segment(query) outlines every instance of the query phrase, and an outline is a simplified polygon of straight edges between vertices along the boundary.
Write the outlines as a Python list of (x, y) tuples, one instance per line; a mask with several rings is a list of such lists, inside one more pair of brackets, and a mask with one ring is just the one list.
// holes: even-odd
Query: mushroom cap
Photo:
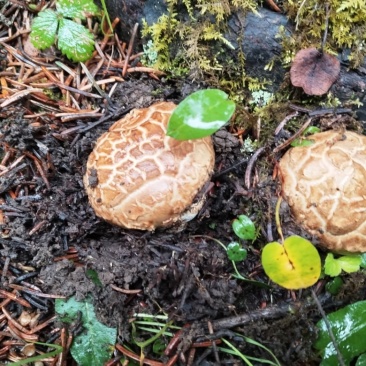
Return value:
[(332, 251), (341, 252), (366, 252), (366, 136), (347, 131), (327, 131), (310, 136), (309, 139), (315, 142), (309, 147), (294, 147), (287, 151), (279, 163), (279, 170), (282, 181), (282, 194), (288, 203), (297, 222), (309, 232), (320, 240), (321, 244)]
[(111, 223), (125, 228), (145, 230), (153, 230), (158, 227), (169, 227), (176, 223), (189, 207), (198, 193), (209, 179), (213, 171), (215, 158), (211, 137), (185, 141), (179, 141), (166, 135), (166, 129), (170, 116), (176, 105), (170, 102), (159, 102), (147, 108), (141, 109), (135, 109), (111, 126), (108, 132), (99, 137), (93, 150), (88, 159), (84, 184), (90, 203), (96, 214)]

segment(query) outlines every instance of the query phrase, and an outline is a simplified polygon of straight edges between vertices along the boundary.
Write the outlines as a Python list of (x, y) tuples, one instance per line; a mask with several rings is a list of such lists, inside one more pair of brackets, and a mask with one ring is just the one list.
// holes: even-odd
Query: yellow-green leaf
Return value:
[(321, 270), (321, 260), (318, 252), (311, 242), (299, 236), (290, 236), (284, 240), (283, 246), (277, 242), (270, 243), (265, 246), (262, 253), (262, 264), (265, 272), (272, 281), (285, 288), (290, 289), (297, 289), (309, 287), (315, 283), (319, 278)]

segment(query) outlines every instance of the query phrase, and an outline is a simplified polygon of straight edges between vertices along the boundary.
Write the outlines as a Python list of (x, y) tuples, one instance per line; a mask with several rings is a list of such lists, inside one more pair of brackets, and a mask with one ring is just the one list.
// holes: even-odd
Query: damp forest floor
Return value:
[[(265, 359), (274, 362), (269, 353), (257, 345), (244, 341), (238, 334), (252, 339), (270, 349), (282, 365), (318, 365), (320, 360), (312, 345), (317, 336), (316, 323), (322, 318), (308, 290), (292, 292), (280, 288), (269, 281), (260, 264), (261, 249), (266, 242), (278, 239), (274, 217), (274, 212), (280, 188), (274, 174), (277, 158), (272, 151), (280, 142), (273, 138), (263, 145), (264, 149), (251, 166), (248, 162), (254, 154), (241, 150), (242, 142), (252, 131), (241, 132), (229, 127), (219, 131), (214, 138), (216, 157), (215, 173), (212, 177), (213, 187), (199, 216), (178, 233), (164, 231), (146, 232), (122, 229), (111, 225), (96, 217), (88, 202), (82, 182), (86, 161), (96, 140), (111, 124), (133, 108), (147, 106), (158, 100), (169, 100), (177, 103), (192, 92), (207, 86), (187, 80), (169, 80), (147, 68), (131, 70), (120, 76), (125, 62), (123, 52), (115, 57), (110, 70), (97, 53), (87, 66), (111, 98), (101, 97), (93, 87), (78, 65), (67, 63), (81, 79), (76, 83), (63, 68), (55, 67), (54, 62), (60, 54), (50, 54), (46, 57), (21, 53), (16, 46), (27, 42), (25, 38), (3, 36), (1, 82), (0, 119), (0, 365), (22, 357), (21, 350), (29, 334), (15, 327), (6, 314), (17, 320), (24, 311), (38, 318), (37, 323), (46, 325), (33, 334), (39, 342), (61, 343), (63, 325), (55, 319), (54, 297), (75, 297), (79, 302), (90, 298), (99, 321), (108, 326), (117, 328), (117, 343), (139, 356), (140, 351), (134, 342), (131, 323), (137, 314), (166, 315), (173, 325), (185, 328), (178, 345), (159, 356), (150, 345), (143, 350), (151, 365), (189, 365), (241, 365), (245, 363), (237, 356), (223, 352), (212, 344), (225, 338), (244, 354), (259, 359), (254, 365), (265, 365)], [(213, 238), (227, 244), (236, 239), (231, 226), (232, 220), (241, 214), (249, 215), (258, 227), (258, 238), (252, 243), (243, 243), (248, 250), (247, 260), (236, 264), (238, 271), (245, 278), (269, 285), (263, 286), (235, 277), (233, 267), (222, 247)], [(365, 298), (365, 277), (363, 273), (343, 276), (344, 286), (336, 298), (326, 293), (323, 279), (314, 287), (326, 312)], [(285, 203), (281, 210), (282, 228), (285, 234), (305, 235), (294, 223)], [(46, 365), (76, 365), (68, 351), (42, 363)], [(113, 352), (109, 365), (123, 364), (120, 346)], [(107, 42), (101, 52), (111, 52), (112, 45)], [(172, 338), (162, 335), (163, 344), (167, 347)], [(142, 331), (138, 335), (140, 340), (148, 336)], [(250, 180), (250, 188), (245, 181), (245, 177)], [(179, 354), (174, 364), (171, 359)]]

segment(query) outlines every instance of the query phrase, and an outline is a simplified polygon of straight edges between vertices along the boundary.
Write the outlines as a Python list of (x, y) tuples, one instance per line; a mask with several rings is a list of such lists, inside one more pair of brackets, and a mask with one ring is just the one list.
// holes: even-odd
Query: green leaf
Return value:
[[(346, 365), (349, 365), (354, 358), (366, 352), (366, 321), (366, 301), (361, 301), (347, 306), (335, 312), (328, 314), (327, 317), (335, 337), (337, 343)], [(321, 352), (322, 358), (321, 366), (337, 366), (339, 365), (335, 348), (330, 338), (329, 332), (323, 319), (316, 324), (320, 331), (314, 347)]]
[(227, 247), (227, 254), (229, 259), (236, 262), (244, 260), (247, 256), (247, 250), (244, 248), (243, 248), (241, 244), (237, 242), (231, 242)]
[(47, 8), (46, 10), (39, 12), (38, 16), (34, 19), (31, 28), (32, 30), (30, 35), (30, 39), (32, 43), (36, 48), (41, 50), (49, 47), (54, 44), (55, 40), (56, 33), (58, 25), (57, 13)]
[(72, 18), (77, 18), (82, 20), (85, 19), (88, 14), (93, 15), (97, 14), (99, 9), (93, 2), (92, 0), (76, 0), (78, 1), (70, 0), (58, 0), (56, 3), (56, 7), (59, 13), (65, 17)]
[(158, 355), (163, 355), (165, 350), (167, 346), (167, 345), (162, 338), (157, 338), (153, 344), (153, 352)]
[(69, 322), (77, 318), (77, 317), (80, 312), (84, 331), (80, 334), (76, 336), (72, 344), (71, 353), (76, 362), (81, 366), (98, 365), (102, 365), (109, 360), (115, 344), (117, 333), (116, 328), (110, 328), (104, 325), (97, 320), (92, 304), (89, 301), (77, 302), (73, 296), (67, 301), (60, 299), (56, 299), (55, 308), (56, 312), (61, 316), (61, 321)]
[(366, 355), (365, 353), (363, 354), (358, 358), (355, 366), (366, 366)]
[(102, 284), (99, 278), (98, 274), (95, 270), (91, 269), (87, 269), (86, 272), (86, 276), (97, 286), (101, 287), (102, 285)]
[(233, 221), (232, 226), (233, 230), (238, 237), (245, 240), (254, 240), (256, 235), (256, 231), (255, 226), (251, 219), (245, 215), (239, 215), (238, 218)]
[(338, 294), (343, 284), (342, 278), (338, 276), (330, 280), (326, 285), (326, 289), (330, 294), (334, 295), (334, 296)]
[(366, 268), (366, 253), (362, 253), (361, 256), (361, 262), (360, 267), (365, 268)]
[(190, 95), (181, 102), (173, 112), (170, 118), (167, 130), (167, 135), (178, 140), (185, 140), (201, 138), (211, 135), (228, 122), (235, 110), (235, 102), (228, 100), (228, 95), (224, 92), (217, 89), (208, 89), (199, 91)]
[(94, 48), (94, 41), (93, 36), (85, 27), (70, 20), (64, 18), (60, 20), (58, 36), (58, 46), (62, 53), (66, 55), (70, 59), (74, 61), (85, 61), (91, 58)]
[(362, 262), (362, 255), (350, 255), (342, 256), (336, 259), (332, 253), (328, 253), (325, 260), (324, 269), (325, 274), (329, 275), (334, 277), (339, 275), (343, 269), (346, 273), (350, 273), (358, 271)]
[(310, 134), (314, 134), (320, 132), (321, 132), (320, 128), (319, 128), (315, 126), (310, 126), (308, 127), (304, 130), (303, 135), (306, 136)]
[(351, 273), (356, 272), (360, 270), (360, 266), (362, 262), (362, 259), (360, 255), (348, 255), (344, 256), (341, 256), (338, 260), (341, 266), (342, 270), (346, 272), (347, 273)]
[(291, 146), (296, 147), (301, 146), (305, 147), (306, 146), (310, 146), (314, 144), (314, 142), (313, 140), (309, 140), (302, 138), (297, 138), (299, 139), (295, 139), (292, 143), (291, 141)]
[(341, 264), (335, 259), (333, 254), (332, 253), (328, 253), (326, 258), (325, 261), (324, 268), (324, 272), (325, 274), (333, 277), (337, 276), (341, 273), (342, 267), (341, 269)]
[(262, 252), (262, 264), (265, 272), (272, 281), (285, 288), (290, 289), (296, 289), (305, 288), (313, 285), (319, 278), (321, 270), (321, 260), (318, 252), (311, 242), (299, 236), (290, 236), (284, 240), (283, 246), (277, 242), (273, 242), (266, 245)]

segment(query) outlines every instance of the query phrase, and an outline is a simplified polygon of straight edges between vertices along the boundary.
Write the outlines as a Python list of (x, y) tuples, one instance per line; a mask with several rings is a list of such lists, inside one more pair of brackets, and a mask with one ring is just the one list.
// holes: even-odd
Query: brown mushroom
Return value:
[[(84, 185), (89, 197), (89, 201), (96, 214), (111, 223), (126, 228), (145, 230), (153, 230), (159, 227), (168, 227), (173, 225), (186, 213), (196, 196), (209, 179), (212, 173), (214, 165), (214, 152), (211, 137), (186, 141), (179, 141), (165, 135), (166, 129), (170, 116), (176, 105), (169, 102), (159, 102), (147, 108), (134, 110), (110, 127), (109, 131), (103, 134), (97, 141), (93, 151), (88, 158), (86, 173), (84, 177)], [(193, 215), (184, 215), (190, 219)]]
[(315, 142), (309, 147), (293, 147), (284, 155), (279, 164), (279, 169), (282, 182), (282, 194), (288, 203), (297, 222), (309, 232), (320, 240), (321, 244), (331, 250), (338, 252), (366, 252), (366, 137), (353, 132), (327, 131), (310, 136), (309, 139)]

